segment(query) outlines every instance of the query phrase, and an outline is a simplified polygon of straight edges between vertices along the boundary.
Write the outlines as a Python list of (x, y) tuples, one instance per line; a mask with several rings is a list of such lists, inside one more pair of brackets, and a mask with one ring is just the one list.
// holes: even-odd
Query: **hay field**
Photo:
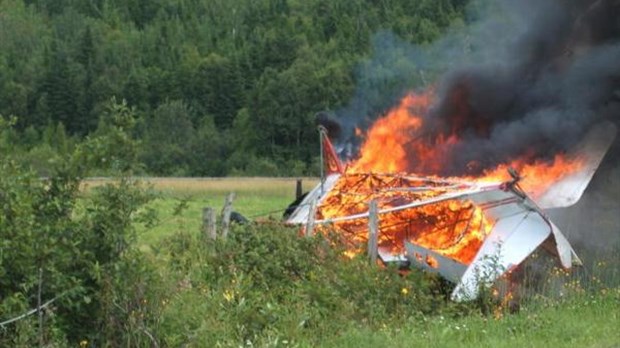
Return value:
[[(196, 178), (190, 178), (144, 177), (139, 179), (149, 184), (157, 191), (167, 195), (174, 196), (221, 193), (225, 194), (229, 192), (233, 192), (259, 194), (265, 194), (269, 196), (287, 196), (294, 195), (295, 191), (296, 178), (251, 177)], [(87, 178), (82, 183), (82, 189), (85, 190), (113, 181), (108, 178)], [(319, 182), (318, 178), (310, 177), (305, 178), (301, 178), (304, 190), (308, 190), (313, 187)]]

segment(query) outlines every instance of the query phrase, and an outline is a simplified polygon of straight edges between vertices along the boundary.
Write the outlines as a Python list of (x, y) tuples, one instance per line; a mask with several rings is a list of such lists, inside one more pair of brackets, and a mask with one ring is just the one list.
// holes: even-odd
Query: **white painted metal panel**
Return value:
[(297, 208), (286, 221), (286, 223), (295, 224), (303, 224), (307, 222), (311, 204), (312, 200), (317, 200), (317, 204), (319, 204), (329, 191), (333, 188), (337, 181), (340, 177), (340, 174), (332, 174), (325, 178), (325, 183), (320, 183), (312, 190), (308, 194), (302, 201)]
[(574, 251), (566, 238), (555, 224), (551, 222), (552, 230), (553, 235), (555, 240), (559, 258), (561, 263), (564, 268), (570, 268), (574, 265), (582, 265), (582, 262)]
[[(438, 253), (407, 241), (405, 241), (405, 247), (407, 251), (407, 258), (411, 264), (413, 264), (417, 267), (433, 273), (438, 273), (448, 280), (455, 283), (459, 282), (461, 278), (467, 269), (467, 266), (454, 260), (444, 256)], [(437, 266), (435, 267), (426, 261), (429, 256), (437, 262)]]
[(454, 300), (470, 300), (477, 297), (479, 286), (491, 283), (507, 271), (519, 264), (543, 243), (551, 233), (551, 227), (539, 213), (534, 211), (526, 211), (521, 214), (515, 215), (501, 220), (497, 222), (478, 253), (451, 295)]
[(382, 262), (387, 263), (385, 264), (392, 263), (404, 263), (408, 261), (406, 257), (404, 255), (400, 254), (394, 255), (391, 251), (391, 250), (380, 246), (379, 248), (378, 246), (378, 255)]
[(606, 153), (616, 137), (617, 129), (613, 123), (607, 121), (593, 127), (575, 149), (568, 154), (568, 158), (579, 158), (585, 162), (581, 170), (565, 177), (561, 180), (553, 184), (543, 193), (537, 198), (535, 192), (528, 192), (536, 198), (538, 205), (543, 209), (566, 207), (573, 205), (580, 199), (597, 169), (602, 161)]

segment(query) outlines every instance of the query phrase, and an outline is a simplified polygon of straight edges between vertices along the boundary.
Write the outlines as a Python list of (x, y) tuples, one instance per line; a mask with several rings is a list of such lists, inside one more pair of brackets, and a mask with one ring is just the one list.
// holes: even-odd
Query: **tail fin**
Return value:
[(327, 131), (324, 127), (320, 126), (319, 129), (321, 139), (322, 155), (324, 169), (324, 173), (327, 175), (338, 173), (339, 174), (344, 174), (344, 169), (343, 165), (338, 156), (327, 134)]
[(537, 200), (537, 204), (543, 209), (567, 207), (573, 205), (580, 199), (614, 140), (617, 132), (617, 127), (612, 123), (607, 121), (596, 125), (588, 132), (584, 138), (569, 155), (578, 157), (586, 160), (585, 164), (581, 170), (564, 178), (550, 186), (544, 194)]

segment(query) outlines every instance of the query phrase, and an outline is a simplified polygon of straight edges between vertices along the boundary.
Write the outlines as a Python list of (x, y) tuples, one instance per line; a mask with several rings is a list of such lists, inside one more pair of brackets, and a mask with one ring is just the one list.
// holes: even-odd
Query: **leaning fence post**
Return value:
[(369, 229), (368, 244), (368, 253), (371, 264), (375, 264), (377, 259), (378, 249), (378, 210), (377, 201), (373, 199), (369, 204), (369, 214), (368, 225)]
[(308, 216), (308, 219), (306, 227), (305, 236), (308, 237), (312, 237), (314, 232), (315, 218), (317, 207), (317, 199), (315, 198), (316, 199), (312, 199), (310, 208)]
[(217, 236), (216, 225), (216, 213), (214, 209), (210, 207), (204, 207), (203, 210), (203, 216), (202, 229), (205, 236), (213, 240), (215, 240)]
[(235, 197), (235, 194), (236, 193), (232, 192), (227, 195), (225, 202), (222, 213), (222, 238), (226, 239), (229, 231), (230, 225), (230, 221), (232, 210), (232, 204)]

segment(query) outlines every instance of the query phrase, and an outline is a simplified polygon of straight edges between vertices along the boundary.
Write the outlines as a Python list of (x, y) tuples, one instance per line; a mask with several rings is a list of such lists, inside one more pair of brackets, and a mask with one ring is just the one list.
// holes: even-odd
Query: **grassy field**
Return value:
[[(610, 287), (597, 284), (600, 273), (588, 273), (587, 284), (578, 284), (561, 295), (555, 290), (522, 305), (518, 314), (504, 314), (499, 318), (473, 313), (469, 315), (452, 315), (449, 309), (426, 317), (416, 312), (415, 307), (399, 321), (393, 321), (386, 324), (369, 323), (365, 320), (339, 322), (339, 329), (331, 331), (319, 324), (316, 335), (295, 324), (304, 311), (319, 311), (315, 315), (321, 318), (322, 304), (308, 304), (304, 298), (313, 293), (311, 281), (295, 280), (295, 284), (283, 283), (280, 288), (270, 288), (270, 292), (279, 293), (283, 291), (294, 295), (277, 300), (269, 293), (257, 293), (254, 285), (243, 286), (252, 276), (237, 269), (233, 275), (220, 275), (225, 280), (214, 281), (213, 270), (207, 267), (199, 252), (179, 251), (183, 261), (171, 255), (159, 259), (165, 279), (171, 281), (166, 287), (172, 289), (156, 301), (161, 303), (161, 340), (171, 345), (202, 346), (216, 342), (222, 346), (313, 347), (318, 345), (328, 347), (373, 347), (380, 346), (405, 347), (620, 347), (620, 288), (617, 281)], [(237, 178), (219, 179), (147, 179), (157, 195), (148, 208), (157, 213), (155, 226), (140, 226), (138, 231), (141, 250), (152, 250), (151, 247), (190, 250), (183, 237), (167, 247), (162, 241), (169, 236), (188, 234), (198, 236), (200, 229), (202, 207), (210, 206), (220, 209), (228, 192), (235, 192), (234, 209), (249, 218), (279, 220), (283, 210), (295, 197), (295, 179)], [(264, 334), (255, 341), (238, 338), (246, 323), (267, 318), (272, 322), (262, 330)], [(319, 180), (312, 178), (303, 180), (304, 191), (311, 189)], [(102, 180), (90, 180), (85, 184), (87, 188), (101, 184)], [(329, 286), (316, 296), (330, 298)], [(344, 306), (351, 311), (351, 318), (357, 317), (357, 309)], [(376, 291), (363, 286), (357, 291)], [(219, 333), (222, 338), (207, 339)], [(200, 243), (195, 236), (189, 243)], [(374, 293), (381, 300), (385, 295)], [(400, 294), (400, 287), (396, 287), (396, 295)], [(343, 299), (356, 296), (346, 294)], [(389, 312), (382, 316), (390, 319)], [(162, 255), (162, 250), (152, 255)], [(271, 265), (263, 265), (268, 271)], [(298, 306), (296, 310), (288, 306)], [(336, 279), (335, 284), (343, 283)]]
[[(281, 219), (283, 211), (295, 198), (296, 178), (260, 178), (145, 178), (144, 181), (149, 184), (156, 193), (156, 198), (147, 206), (158, 214), (155, 226), (139, 226), (138, 231), (138, 241), (143, 249), (156, 244), (163, 238), (179, 231), (200, 231), (202, 216), (202, 209), (206, 207), (213, 207), (218, 210), (222, 208), (226, 196), (231, 192), (235, 192), (235, 199), (233, 203), (233, 209), (251, 220), (272, 219)], [(320, 181), (316, 178), (302, 178), (302, 184), (303, 192), (310, 190)], [(85, 180), (84, 186), (85, 190), (107, 182), (106, 178)]]
[(400, 327), (388, 327), (375, 333), (366, 330), (352, 329), (341, 336), (323, 343), (325, 347), (376, 347), (380, 346), (399, 347), (608, 347), (620, 347), (620, 288), (612, 294), (590, 296), (582, 295), (546, 306), (538, 304), (531, 307), (522, 309), (519, 313), (505, 316), (500, 319), (492, 319), (476, 315), (456, 319), (440, 317), (404, 324)]

